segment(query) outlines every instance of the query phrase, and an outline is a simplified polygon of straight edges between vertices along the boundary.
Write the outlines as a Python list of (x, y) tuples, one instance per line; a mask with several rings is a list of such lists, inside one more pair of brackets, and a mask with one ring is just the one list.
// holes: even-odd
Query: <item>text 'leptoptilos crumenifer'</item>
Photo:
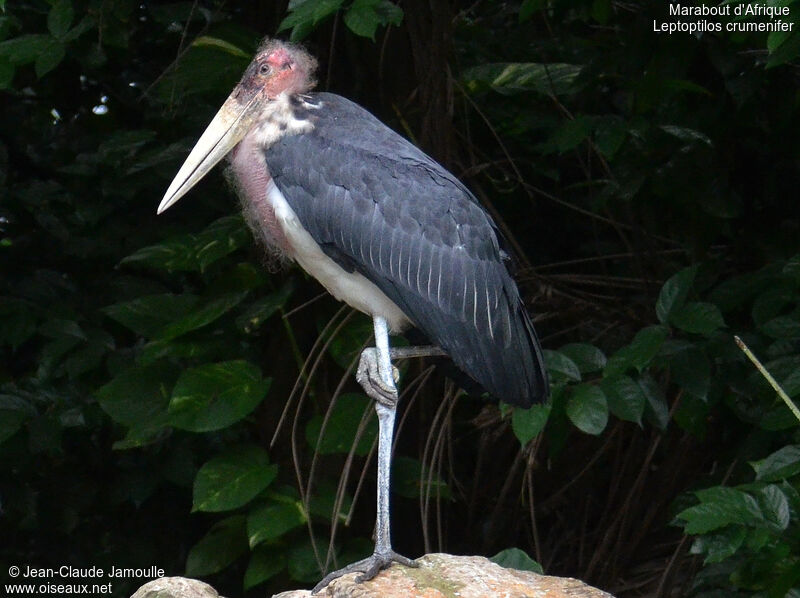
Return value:
[(398, 555), (391, 549), (389, 519), (389, 474), (397, 395), (388, 334), (414, 326), (455, 363), (456, 367), (496, 398), (524, 408), (547, 397), (547, 380), (538, 341), (518, 291), (507, 270), (494, 223), (463, 184), (456, 177), (358, 105), (331, 93), (310, 93), (316, 61), (300, 47), (270, 39), (262, 45), (240, 81), (198, 141), (171, 184), (158, 209), (159, 214), (176, 202), (218, 162), (228, 155), (246, 218), (258, 237), (296, 261), (336, 298), (373, 317), (376, 346), (363, 351), (356, 378), (375, 403), (379, 421), (376, 545), (373, 556), (327, 576), (315, 590), (345, 572), (360, 571), (366, 580), (394, 561), (413, 566), (414, 562)]

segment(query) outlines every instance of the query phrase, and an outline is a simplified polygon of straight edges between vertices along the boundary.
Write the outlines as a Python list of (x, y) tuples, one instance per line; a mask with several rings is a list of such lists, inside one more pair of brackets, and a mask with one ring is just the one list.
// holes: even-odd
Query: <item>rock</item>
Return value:
[[(434, 553), (426, 555), (417, 560), (421, 565), (417, 569), (394, 565), (369, 581), (355, 584), (356, 574), (350, 574), (335, 580), (317, 594), (317, 598), (546, 598), (613, 598), (610, 594), (587, 585), (579, 580), (542, 575), (528, 571), (504, 568), (481, 556), (458, 556)], [(295, 590), (277, 594), (272, 598), (305, 598), (312, 595), (309, 590)]]
[[(369, 581), (355, 584), (356, 573), (350, 574), (335, 580), (317, 594), (316, 598), (564, 598), (613, 598), (610, 594), (587, 585), (579, 580), (542, 575), (528, 571), (504, 568), (483, 557), (475, 556), (457, 556), (446, 554), (429, 554), (417, 559), (420, 568), (408, 568), (396, 564)], [(159, 578), (142, 586), (131, 598), (220, 598), (217, 592), (209, 585), (199, 581), (180, 577)], [(310, 590), (294, 590), (277, 594), (272, 598), (305, 598), (311, 596)]]
[(220, 598), (219, 595), (213, 587), (203, 582), (197, 580), (180, 577), (164, 577), (149, 582), (140, 587), (131, 598)]

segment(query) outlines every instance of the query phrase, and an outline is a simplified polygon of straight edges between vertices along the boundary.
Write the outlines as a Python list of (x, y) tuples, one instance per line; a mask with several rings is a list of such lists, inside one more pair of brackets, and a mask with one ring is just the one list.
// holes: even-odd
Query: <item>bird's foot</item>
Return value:
[[(367, 348), (362, 351), (356, 374), (356, 379), (363, 388), (368, 396), (377, 402), (387, 407), (393, 408), (397, 405), (398, 397), (397, 390), (395, 386), (386, 383), (380, 373), (378, 363), (377, 352), (375, 348)], [(399, 371), (392, 365), (392, 375), (395, 382), (399, 381)]]
[(328, 574), (312, 589), (311, 594), (315, 594), (325, 587), (332, 581), (344, 575), (357, 572), (362, 574), (355, 579), (356, 583), (361, 583), (369, 580), (373, 578), (382, 570), (388, 568), (391, 564), (395, 562), (408, 567), (416, 568), (420, 565), (414, 561), (396, 553), (390, 550), (389, 552), (374, 553), (369, 557), (351, 564), (343, 568)]

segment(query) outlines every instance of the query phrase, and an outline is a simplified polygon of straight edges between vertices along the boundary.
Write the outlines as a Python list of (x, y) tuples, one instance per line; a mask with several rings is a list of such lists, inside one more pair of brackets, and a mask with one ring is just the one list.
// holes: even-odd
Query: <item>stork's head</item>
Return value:
[(192, 150), (169, 187), (157, 210), (160, 214), (177, 201), (238, 144), (241, 139), (254, 127), (269, 116), (271, 103), (276, 102), (281, 96), (305, 93), (315, 85), (313, 76), (317, 61), (299, 46), (276, 40), (267, 39), (263, 42), (239, 83), (229, 96)]

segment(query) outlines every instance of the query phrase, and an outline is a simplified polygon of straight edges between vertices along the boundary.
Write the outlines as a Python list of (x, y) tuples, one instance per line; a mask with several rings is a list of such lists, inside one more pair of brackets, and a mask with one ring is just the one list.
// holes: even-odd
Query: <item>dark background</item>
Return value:
[[(184, 157), (236, 82), (265, 33), (301, 40), (320, 61), (318, 89), (338, 92), (362, 104), (459, 175), (489, 210), (507, 238), (520, 287), (543, 341), (553, 386), (552, 403), (527, 412), (468, 398), (425, 361), (403, 365), (403, 396), (394, 474), (393, 527), (396, 550), (413, 558), (431, 550), (491, 556), (512, 546), (523, 550), (550, 574), (578, 577), (620, 596), (799, 596), (800, 571), (798, 422), (735, 345), (733, 335), (744, 337), (791, 397), (800, 394), (800, 271), (798, 34), (654, 34), (653, 21), (668, 21), (667, 3), (600, 0), (449, 3), (419, 0), (236, 2), (49, 1), (0, 3), (0, 418), (0, 564), (37, 566), (156, 567), (209, 580), (226, 596), (259, 595), (314, 583), (331, 542), (340, 565), (369, 552), (374, 513), (373, 416), (351, 373), (359, 351), (370, 338), (370, 322), (323, 295), (319, 285), (254, 244), (219, 168), (178, 205), (157, 218), (154, 210)], [(145, 580), (113, 583), (116, 595), (126, 595)], [(791, 22), (800, 9), (790, 0)]]

